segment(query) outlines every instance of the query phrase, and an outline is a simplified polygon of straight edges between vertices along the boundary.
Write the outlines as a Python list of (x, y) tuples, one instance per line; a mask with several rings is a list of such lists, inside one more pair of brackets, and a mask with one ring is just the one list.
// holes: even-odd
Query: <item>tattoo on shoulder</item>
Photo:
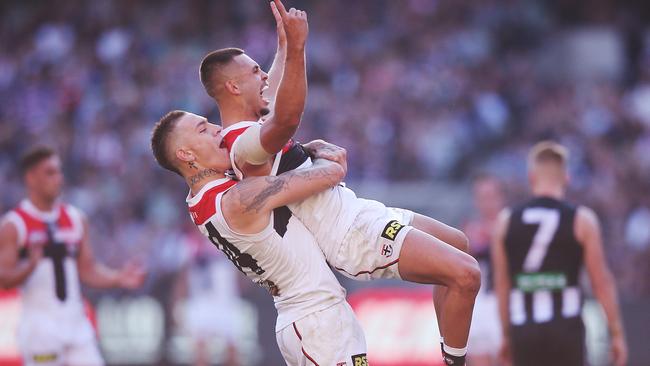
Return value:
[(195, 175), (189, 177), (189, 181), (191, 186), (195, 185), (201, 181), (202, 180), (206, 178), (214, 176), (219, 175), (219, 172), (213, 169), (209, 168), (201, 171)]

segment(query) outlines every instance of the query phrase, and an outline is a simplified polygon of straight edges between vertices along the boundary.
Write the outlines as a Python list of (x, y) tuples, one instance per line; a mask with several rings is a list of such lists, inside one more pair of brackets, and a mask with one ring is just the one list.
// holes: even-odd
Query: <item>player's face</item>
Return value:
[(498, 182), (493, 179), (482, 179), (475, 183), (474, 188), (474, 197), (476, 206), (483, 216), (496, 216), (503, 207), (504, 203), (503, 195)]
[(256, 112), (257, 117), (261, 117), (269, 113), (269, 107), (270, 101), (262, 96), (263, 92), (268, 88), (268, 74), (262, 70), (258, 64), (247, 55), (243, 54), (235, 57), (235, 61), (238, 65), (237, 70), (237, 74), (234, 79), (247, 106)]
[(25, 177), (27, 186), (30, 191), (40, 196), (44, 199), (53, 201), (60, 195), (64, 180), (62, 171), (60, 158), (57, 156), (52, 156), (42, 161), (27, 172)]
[(231, 168), (230, 159), (226, 148), (221, 146), (222, 138), (221, 133), (222, 127), (218, 125), (208, 122), (206, 118), (195, 114), (187, 113), (178, 123), (176, 127), (176, 132), (180, 148), (189, 153), (196, 163), (205, 168), (210, 168), (219, 171), (224, 171)]

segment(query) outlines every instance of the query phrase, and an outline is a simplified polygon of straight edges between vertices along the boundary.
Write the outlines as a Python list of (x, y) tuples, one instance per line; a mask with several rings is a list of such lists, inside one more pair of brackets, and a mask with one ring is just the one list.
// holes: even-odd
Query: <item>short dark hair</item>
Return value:
[(34, 167), (43, 161), (53, 156), (55, 156), (58, 154), (52, 148), (45, 146), (36, 146), (27, 151), (22, 157), (20, 161), (20, 170), (22, 174), (25, 174)]
[(220, 67), (222, 67), (230, 63), (233, 59), (236, 56), (244, 54), (244, 50), (237, 48), (225, 48), (213, 51), (207, 54), (203, 59), (200, 66), (200, 79), (207, 94), (214, 98), (215, 94), (211, 83), (213, 72)]
[(158, 121), (154, 126), (151, 137), (151, 148), (155, 159), (160, 166), (166, 169), (182, 176), (181, 172), (178, 169), (173, 163), (173, 160), (170, 156), (168, 145), (169, 136), (170, 136), (180, 118), (184, 116), (186, 112), (179, 110), (174, 110), (169, 112)]

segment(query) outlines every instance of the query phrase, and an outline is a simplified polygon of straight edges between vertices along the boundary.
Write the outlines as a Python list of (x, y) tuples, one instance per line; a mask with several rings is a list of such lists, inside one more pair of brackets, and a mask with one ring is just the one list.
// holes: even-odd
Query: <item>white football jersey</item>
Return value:
[(187, 200), (191, 217), (202, 233), (210, 239), (230, 260), (239, 270), (253, 281), (268, 290), (273, 297), (278, 314), (276, 325), (277, 331), (310, 314), (337, 304), (345, 299), (345, 292), (327, 265), (324, 257), (313, 236), (297, 218), (291, 217), (285, 221), (280, 215), (273, 214), (267, 228), (256, 234), (244, 234), (238, 233), (229, 227), (221, 210), (221, 198), (238, 182), (229, 178), (224, 178), (207, 183), (193, 198), (190, 194)]
[[(343, 184), (341, 184), (311, 196), (300, 202), (295, 203), (288, 206), (290, 210), (312, 233), (329, 263), (333, 265), (340, 247), (353, 222), (365, 205), (363, 201), (359, 200), (354, 192)], [(291, 139), (284, 148), (276, 155), (270, 175), (277, 175), (294, 169), (305, 168), (312, 165), (311, 159), (300, 144)], [(237, 139), (249, 126), (260, 122), (243, 121), (224, 129), (221, 133), (225, 144), (229, 151), (233, 168), (239, 179), (243, 177), (242, 173), (237, 167), (234, 159)]]
[[(65, 204), (59, 204), (50, 212), (44, 212), (36, 208), (29, 200), (25, 199), (15, 208), (7, 213), (3, 219), (15, 225), (18, 235), (18, 245), (24, 257), (31, 246), (45, 244), (43, 257), (21, 287), (22, 304), (25, 313), (40, 312), (45, 313), (63, 321), (67, 319), (84, 313), (76, 261), (76, 255), (79, 244), (83, 236), (83, 226), (80, 211), (72, 206)], [(64, 292), (59, 299), (57, 295), (57, 281)], [(63, 268), (57, 275), (55, 266), (57, 262)], [(52, 241), (57, 242), (57, 250), (52, 250)], [(49, 234), (48, 224), (52, 225)], [(51, 252), (57, 252), (52, 256)]]

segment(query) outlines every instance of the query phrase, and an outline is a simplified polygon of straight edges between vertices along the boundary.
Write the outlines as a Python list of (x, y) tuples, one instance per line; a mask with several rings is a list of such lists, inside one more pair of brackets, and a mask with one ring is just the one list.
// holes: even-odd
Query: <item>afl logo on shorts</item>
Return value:
[(396, 237), (400, 231), (400, 230), (405, 226), (401, 224), (396, 220), (391, 220), (386, 226), (383, 231), (381, 235), (381, 237), (394, 241)]
[(352, 366), (368, 366), (368, 363), (366, 354), (358, 354), (360, 355), (356, 355), (352, 356)]
[(393, 252), (393, 248), (391, 244), (384, 244), (382, 247), (381, 254), (385, 257), (391, 257)]

